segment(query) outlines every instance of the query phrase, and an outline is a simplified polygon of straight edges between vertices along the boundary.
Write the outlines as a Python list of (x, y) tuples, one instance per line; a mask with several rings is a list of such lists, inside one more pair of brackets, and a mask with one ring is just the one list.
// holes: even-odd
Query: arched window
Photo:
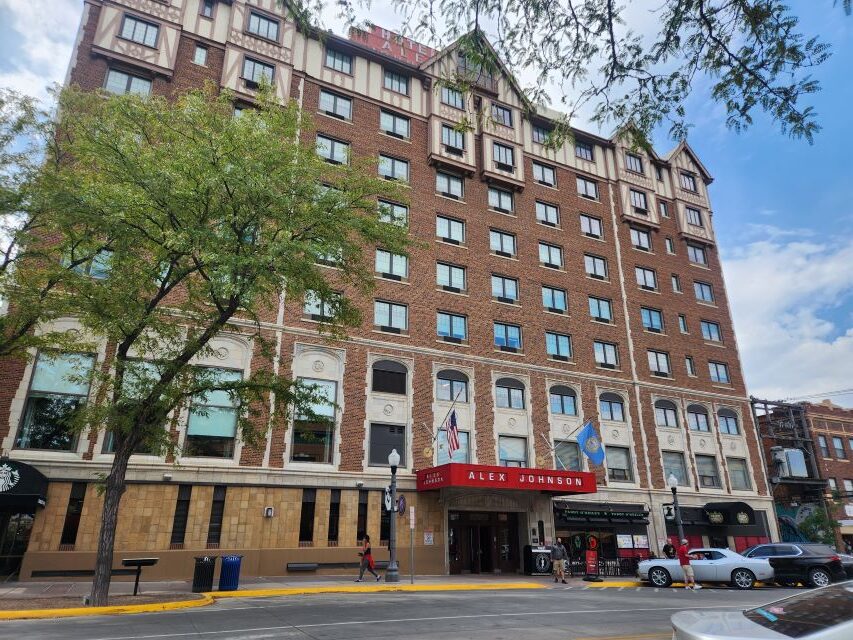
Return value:
[(524, 384), (515, 378), (501, 378), (496, 381), (496, 400), (498, 408), (524, 409)]
[(710, 431), (707, 409), (703, 406), (698, 404), (690, 404), (687, 409), (687, 415), (688, 427), (692, 430), (706, 432)]
[(372, 371), (372, 390), (376, 392), (399, 394), (405, 395), (407, 391), (406, 379), (408, 371), (405, 366), (398, 362), (389, 360), (379, 360), (373, 364)]
[(618, 395), (614, 393), (602, 393), (599, 398), (600, 418), (604, 420), (623, 422), (625, 421), (624, 412), (624, 404), (622, 398)]
[(678, 427), (677, 410), (676, 406), (673, 402), (666, 400), (657, 400), (654, 405), (656, 422), (657, 426), (666, 427)]
[(718, 411), (718, 415), (720, 432), (725, 434), (736, 435), (740, 434), (737, 412), (727, 408), (723, 408)]
[(437, 396), (438, 400), (463, 403), (468, 403), (468, 377), (463, 373), (459, 371), (450, 369), (440, 370), (437, 376)]
[(564, 415), (577, 416), (577, 410), (576, 393), (572, 388), (562, 385), (556, 385), (551, 387), (549, 394), (551, 411), (554, 415)]

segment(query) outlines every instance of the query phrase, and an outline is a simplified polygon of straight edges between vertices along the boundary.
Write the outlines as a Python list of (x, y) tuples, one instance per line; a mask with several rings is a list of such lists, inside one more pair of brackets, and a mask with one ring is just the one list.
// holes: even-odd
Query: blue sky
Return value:
[[(708, 100), (701, 86), (688, 108), (694, 125), (689, 141), (715, 178), (711, 191), (715, 225), (748, 386), (752, 394), (779, 399), (853, 388), (853, 165), (850, 148), (853, 144), (853, 73), (853, 17), (847, 17), (829, 0), (793, 0), (790, 4), (801, 19), (802, 30), (833, 44), (833, 57), (814, 73), (824, 90), (812, 99), (823, 127), (813, 145), (784, 137), (769, 120), (761, 115), (747, 132), (738, 134), (725, 129), (723, 111)], [(83, 0), (0, 0), (0, 86), (13, 88), (35, 95), (44, 95), (47, 85), (63, 81), (83, 5)], [(655, 18), (644, 8), (658, 6), (657, 0), (634, 0), (630, 7), (636, 31), (655, 27)], [(381, 2), (375, 2), (369, 18), (391, 29), (400, 28), (399, 18)], [(658, 150), (665, 153), (675, 144), (663, 134), (656, 137)], [(837, 403), (853, 407), (853, 393), (831, 398)], [(340, 33), (340, 26), (331, 14), (326, 22)]]

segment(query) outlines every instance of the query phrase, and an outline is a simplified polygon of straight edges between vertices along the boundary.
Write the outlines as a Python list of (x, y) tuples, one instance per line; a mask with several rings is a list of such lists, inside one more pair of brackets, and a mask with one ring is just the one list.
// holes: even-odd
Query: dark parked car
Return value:
[(775, 543), (757, 545), (745, 550), (742, 555), (755, 558), (767, 558), (774, 570), (775, 582), (785, 586), (793, 586), (800, 582), (813, 587), (823, 587), (833, 582), (845, 580), (847, 576), (840, 555), (828, 545), (811, 543)]

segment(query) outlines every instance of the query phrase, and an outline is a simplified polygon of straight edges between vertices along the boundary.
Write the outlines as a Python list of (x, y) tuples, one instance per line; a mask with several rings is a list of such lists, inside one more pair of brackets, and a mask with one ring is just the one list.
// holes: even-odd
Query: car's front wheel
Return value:
[(827, 586), (831, 583), (831, 577), (825, 569), (821, 568), (812, 568), (809, 572), (809, 585), (816, 588)]
[(739, 589), (745, 590), (753, 588), (756, 580), (754, 574), (748, 569), (739, 568), (732, 572), (731, 579), (732, 585)]
[(648, 577), (651, 584), (656, 587), (669, 587), (672, 583), (672, 579), (668, 571), (662, 567), (654, 567), (648, 572)]

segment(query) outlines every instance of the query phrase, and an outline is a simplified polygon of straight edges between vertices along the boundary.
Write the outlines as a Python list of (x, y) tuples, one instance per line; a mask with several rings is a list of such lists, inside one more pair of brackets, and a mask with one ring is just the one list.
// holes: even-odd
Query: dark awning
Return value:
[(708, 503), (702, 508), (707, 522), (712, 525), (751, 525), (756, 523), (755, 513), (752, 507), (746, 503), (738, 501), (733, 501), (729, 502), (720, 502)]
[(45, 507), (48, 483), (47, 478), (33, 466), (19, 461), (3, 458), (0, 462), (0, 511), (30, 513), (34, 513), (37, 507)]
[(594, 523), (615, 522), (625, 522), (646, 524), (649, 513), (642, 504), (612, 504), (560, 501), (554, 501), (554, 510), (557, 520)]

